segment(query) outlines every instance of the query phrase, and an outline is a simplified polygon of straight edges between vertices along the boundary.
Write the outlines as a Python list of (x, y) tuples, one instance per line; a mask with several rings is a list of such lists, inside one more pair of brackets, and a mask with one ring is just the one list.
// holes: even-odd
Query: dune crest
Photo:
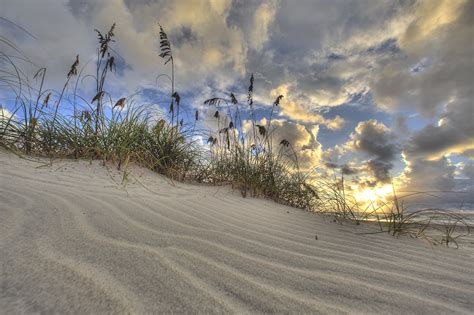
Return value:
[(125, 188), (120, 185), (122, 174), (115, 169), (84, 161), (59, 161), (50, 166), (17, 157), (4, 151), (0, 151), (0, 313), (168, 313), (172, 312), (211, 313), (289, 313), (471, 313), (474, 307), (474, 248), (472, 239), (467, 240), (459, 250), (440, 247), (432, 248), (423, 241), (404, 238), (396, 239), (386, 234), (370, 235), (360, 233), (371, 229), (366, 226), (338, 225), (316, 215), (260, 199), (244, 198), (225, 187), (212, 187), (171, 183), (166, 179), (147, 170), (135, 169)]

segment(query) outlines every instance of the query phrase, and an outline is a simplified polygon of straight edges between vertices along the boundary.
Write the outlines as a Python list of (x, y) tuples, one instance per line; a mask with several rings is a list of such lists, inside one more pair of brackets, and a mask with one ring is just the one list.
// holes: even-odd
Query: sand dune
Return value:
[(474, 309), (474, 246), (472, 240), (465, 241), (462, 248), (457, 250), (440, 247), (432, 248), (422, 241), (404, 238), (397, 239), (385, 234), (360, 234), (372, 228), (365, 226), (338, 225), (320, 216), (259, 199), (244, 198), (225, 187), (210, 187), (171, 183), (162, 177), (142, 169), (135, 169), (125, 189), (119, 184), (122, 176), (116, 169), (102, 167), (97, 163), (61, 161), (50, 167), (0, 151), (0, 313), (239, 313), (472, 313)]

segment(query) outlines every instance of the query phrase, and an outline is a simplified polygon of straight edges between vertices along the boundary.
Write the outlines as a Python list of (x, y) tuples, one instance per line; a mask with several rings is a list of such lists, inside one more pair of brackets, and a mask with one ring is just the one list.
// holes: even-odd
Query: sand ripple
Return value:
[(324, 218), (264, 200), (243, 199), (226, 188), (206, 187), (180, 184), (172, 185), (164, 178), (144, 170), (133, 172), (141, 183), (130, 183), (125, 190), (120, 184), (121, 174), (113, 169), (107, 169), (95, 163), (79, 162), (59, 162), (50, 167), (20, 159), (0, 150), (0, 313), (319, 313), (470, 313), (474, 308), (474, 249), (469, 239), (459, 251), (440, 247), (431, 248), (420, 240), (395, 239), (387, 235), (362, 235), (368, 227), (342, 226), (328, 222)]

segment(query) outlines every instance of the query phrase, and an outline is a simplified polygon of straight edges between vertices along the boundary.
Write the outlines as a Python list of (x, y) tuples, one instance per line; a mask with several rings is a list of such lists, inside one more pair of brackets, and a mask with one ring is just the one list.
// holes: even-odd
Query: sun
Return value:
[(392, 193), (392, 189), (393, 189), (391, 185), (384, 185), (380, 187), (370, 188), (365, 188), (361, 190), (354, 193), (354, 197), (355, 197), (357, 201), (365, 203), (375, 203), (379, 201), (385, 201), (387, 197), (388, 196)]

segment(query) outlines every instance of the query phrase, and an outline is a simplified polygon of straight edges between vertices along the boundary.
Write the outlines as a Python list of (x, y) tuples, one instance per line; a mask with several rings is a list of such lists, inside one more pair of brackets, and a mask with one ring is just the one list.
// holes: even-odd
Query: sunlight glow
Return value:
[(387, 184), (380, 187), (370, 188), (366, 188), (362, 190), (355, 192), (354, 195), (357, 201), (364, 203), (371, 203), (384, 202), (386, 201), (388, 196), (392, 196), (391, 195), (393, 191), (392, 186)]

